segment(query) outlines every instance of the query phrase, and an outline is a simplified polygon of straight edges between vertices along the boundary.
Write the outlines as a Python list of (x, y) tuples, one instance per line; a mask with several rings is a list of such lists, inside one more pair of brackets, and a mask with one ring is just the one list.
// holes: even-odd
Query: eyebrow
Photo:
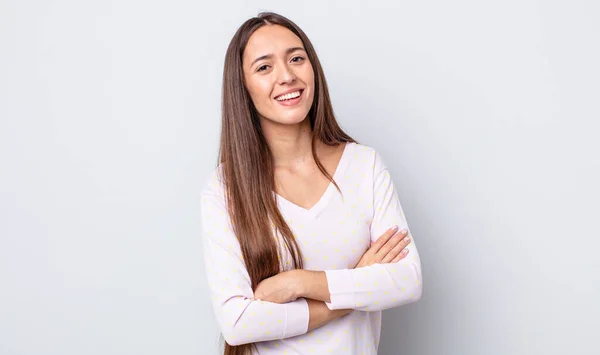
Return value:
[[(257, 58), (251, 63), (250, 67), (251, 67), (257, 62), (264, 59), (268, 59), (272, 57), (272, 54), (267, 54)], [(291, 47), (293, 48), (288, 48), (285, 53), (288, 55), (295, 51), (300, 50), (304, 51), (306, 50), (302, 47)]]

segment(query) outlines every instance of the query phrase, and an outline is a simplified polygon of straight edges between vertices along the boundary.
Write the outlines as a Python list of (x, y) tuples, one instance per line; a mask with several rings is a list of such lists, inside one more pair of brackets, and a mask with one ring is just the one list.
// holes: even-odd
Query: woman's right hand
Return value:
[(386, 231), (385, 233), (378, 238), (362, 256), (355, 268), (358, 268), (371, 265), (377, 263), (392, 263), (400, 261), (407, 256), (409, 250), (405, 248), (410, 242), (410, 237), (407, 230), (398, 231), (398, 227), (394, 226)]

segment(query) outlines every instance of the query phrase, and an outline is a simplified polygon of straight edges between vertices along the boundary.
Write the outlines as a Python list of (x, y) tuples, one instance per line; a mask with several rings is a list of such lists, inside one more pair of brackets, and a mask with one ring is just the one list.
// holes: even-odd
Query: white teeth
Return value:
[(276, 100), (281, 101), (282, 101), (298, 97), (299, 95), (300, 97), (300, 91), (295, 91), (297, 92), (288, 93), (288, 94), (277, 97)]

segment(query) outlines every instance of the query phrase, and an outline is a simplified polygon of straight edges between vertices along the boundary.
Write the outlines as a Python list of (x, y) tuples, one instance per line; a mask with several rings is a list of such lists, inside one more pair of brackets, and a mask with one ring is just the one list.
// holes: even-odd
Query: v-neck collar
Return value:
[[(275, 193), (276, 197), (280, 202), (285, 204), (305, 215), (309, 217), (314, 218), (319, 215), (319, 214), (328, 203), (332, 195), (336, 189), (335, 185), (331, 182), (329, 182), (328, 187), (320, 198), (311, 208), (307, 209), (298, 205)], [(341, 177), (345, 170), (348, 162), (349, 157), (351, 154), (350, 150), (353, 144), (353, 143), (347, 141), (337, 166), (333, 175), (332, 174), (333, 179), (338, 185), (341, 180)]]

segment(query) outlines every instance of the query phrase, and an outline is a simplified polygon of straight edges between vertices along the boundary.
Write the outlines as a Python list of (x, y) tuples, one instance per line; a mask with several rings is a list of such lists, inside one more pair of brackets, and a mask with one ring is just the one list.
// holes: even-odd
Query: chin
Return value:
[[(284, 112), (283, 114), (275, 115), (268, 117), (263, 116), (265, 120), (274, 123), (287, 125), (291, 125), (300, 123), (304, 121), (308, 116), (308, 111), (301, 110), (303, 112)], [(272, 117), (275, 116), (276, 118)]]
[(304, 113), (306, 114), (298, 115), (291, 115), (288, 117), (283, 117), (279, 120), (278, 121), (283, 124), (297, 124), (303, 122), (307, 117), (308, 113)]

